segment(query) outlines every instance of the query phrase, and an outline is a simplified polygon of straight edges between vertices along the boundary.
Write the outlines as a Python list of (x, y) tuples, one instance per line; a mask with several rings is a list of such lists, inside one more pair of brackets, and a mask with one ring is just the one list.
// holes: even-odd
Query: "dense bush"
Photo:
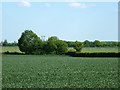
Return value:
[(67, 51), (68, 46), (67, 46), (66, 42), (63, 41), (58, 39), (56, 36), (53, 36), (49, 38), (48, 37), (48, 41), (43, 41), (34, 33), (30, 30), (25, 30), (25, 33), (24, 31), (18, 41), (18, 44), (20, 51), (25, 52), (25, 54), (65, 54)]
[(111, 53), (113, 52), (109, 53), (82, 53), (78, 52), (80, 53), (76, 52), (69, 52), (65, 54), (68, 55), (75, 57), (119, 57), (120, 55), (120, 53)]

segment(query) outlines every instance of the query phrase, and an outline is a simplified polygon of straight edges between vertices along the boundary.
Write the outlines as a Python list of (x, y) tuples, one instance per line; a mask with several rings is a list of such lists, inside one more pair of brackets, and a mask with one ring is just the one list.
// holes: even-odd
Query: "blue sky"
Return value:
[(70, 41), (81, 41), (88, 40), (92, 41), (96, 40), (105, 41), (117, 41), (118, 39), (118, 11), (117, 13), (118, 3), (116, 2), (96, 2), (98, 3), (90, 2), (81, 2), (83, 3), (78, 2), (74, 3), (64, 2), (48, 2), (50, 3), (44, 2), (45, 3), (39, 2), (31, 2), (31, 3), (24, 1), (20, 2), (4, 2), (2, 5), (2, 40), (3, 40), (7, 39), (9, 43), (10, 42), (16, 41), (20, 38), (21, 34), (24, 30), (31, 30), (37, 34), (40, 38), (42, 35), (46, 36), (46, 39), (51, 36), (56, 36), (60, 39)]

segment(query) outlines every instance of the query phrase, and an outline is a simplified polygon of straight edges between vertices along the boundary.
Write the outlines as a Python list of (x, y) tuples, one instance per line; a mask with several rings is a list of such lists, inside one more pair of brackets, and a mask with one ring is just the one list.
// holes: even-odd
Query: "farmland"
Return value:
[(118, 86), (118, 58), (87, 58), (75, 57), (52, 55), (4, 55), (2, 56), (3, 58), (2, 63), (3, 68), (2, 72), (3, 80), (2, 79), (3, 88), (67, 88), (65, 87), (70, 88), (117, 88)]
[[(6, 51), (13, 52), (21, 52), (17, 46), (4, 46), (3, 48), (2, 46), (2, 51), (0, 51), (0, 53), (3, 52), (8, 52)], [(0, 46), (0, 48), (1, 48), (1, 47)]]
[[(92, 52), (90, 53), (96, 52), (94, 53), (99, 52), (118, 52), (118, 48), (116, 47), (101, 47), (103, 48), (99, 47), (87, 47), (83, 48), (81, 52)], [(4, 47), (6, 46), (2, 47), (2, 51), (0, 51), (0, 53), (3, 52), (8, 52), (6, 51), (13, 52), (17, 52), (21, 53), (21, 52), (17, 46), (15, 47), (11, 46), (7, 47), (9, 46)], [(69, 48), (68, 51), (75, 51), (75, 49), (71, 48)]]

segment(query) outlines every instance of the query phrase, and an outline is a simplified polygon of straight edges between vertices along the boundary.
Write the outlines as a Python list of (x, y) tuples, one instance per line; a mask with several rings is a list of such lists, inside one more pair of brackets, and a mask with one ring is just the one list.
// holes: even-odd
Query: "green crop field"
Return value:
[(56, 56), (44, 55), (3, 55), (2, 58), (3, 58), (2, 63), (2, 82), (3, 88), (118, 88), (118, 58), (88, 58), (74, 57), (64, 56), (60, 56), (54, 55)]
[[(95, 47), (97, 48), (93, 47), (87, 47), (83, 48), (81, 52), (91, 52), (89, 53), (98, 52), (118, 52), (118, 48), (116, 47)], [(11, 46), (7, 47), (9, 46), (5, 47), (6, 46), (2, 47), (2, 52), (0, 49), (0, 53), (3, 52), (8, 52), (6, 51), (13, 52), (20, 52), (21, 54), (21, 52), (17, 46), (15, 47)], [(68, 51), (74, 51), (76, 50), (72, 48), (68, 48)]]

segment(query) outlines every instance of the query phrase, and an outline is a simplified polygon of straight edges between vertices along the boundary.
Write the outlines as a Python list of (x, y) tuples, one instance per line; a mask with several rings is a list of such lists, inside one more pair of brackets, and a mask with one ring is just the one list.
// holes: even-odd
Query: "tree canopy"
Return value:
[[(25, 30), (22, 34), (18, 41), (18, 44), (20, 51), (25, 52), (27, 54), (32, 54), (36, 53), (37, 50), (37, 53), (40, 53), (42, 46), (42, 41), (35, 33), (30, 30)], [(38, 52), (38, 50), (39, 50), (39, 51)]]
[(25, 52), (27, 54), (65, 54), (67, 51), (68, 46), (67, 43), (61, 40), (60, 40), (55, 36), (50, 37), (49, 36), (48, 41), (42, 41), (35, 33), (30, 30), (25, 30), (22, 34), (18, 41), (18, 44), (20, 51)]
[(77, 49), (75, 50), (80, 52), (82, 50), (83, 46), (82, 42), (77, 42), (77, 40), (74, 44), (74, 49)]

